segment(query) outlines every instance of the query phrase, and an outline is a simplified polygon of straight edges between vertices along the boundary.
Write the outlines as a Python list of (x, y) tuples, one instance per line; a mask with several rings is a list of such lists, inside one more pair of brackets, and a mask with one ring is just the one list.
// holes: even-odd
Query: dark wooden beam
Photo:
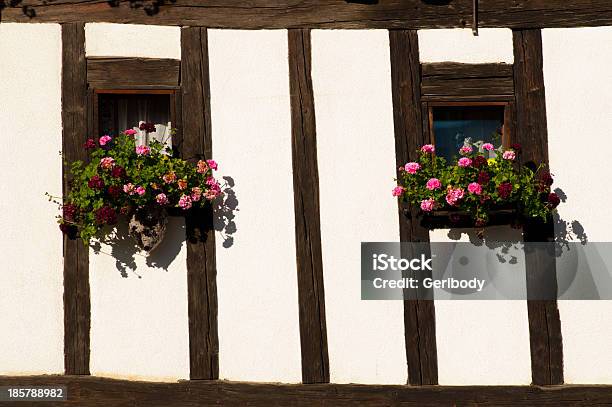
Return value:
[[(420, 67), (417, 31), (412, 30), (390, 30), (390, 47), (394, 122), (396, 153), (396, 164), (398, 168), (416, 157), (417, 149), (426, 142), (422, 126), (423, 122), (420, 95)], [(435, 333), (435, 310), (433, 300), (417, 300), (404, 300), (405, 338), (409, 383), (415, 385), (437, 384), (438, 379), (437, 368), (437, 357)], [(422, 226), (416, 217), (416, 210), (400, 203), (398, 210), (401, 242), (429, 243), (429, 231)], [(432, 297), (431, 289), (423, 298)]]
[[(280, 0), (258, 0), (247, 2), (237, 2), (233, 0), (215, 0), (209, 1), (187, 0), (160, 1), (146, 0), (141, 2), (133, 0), (71, 0), (59, 2), (44, 0), (25, 0), (17, 2), (7, 2), (1, 16), (3, 22), (74, 22), (78, 21), (168, 25), (203, 26), (214, 28), (270, 29), (277, 28), (369, 28), (390, 29), (471, 28), (473, 18), (473, 0), (434, 1), (410, 0), (361, 1), (317, 0), (292, 1)], [(516, 0), (509, 4), (507, 0), (480, 0), (478, 10), (478, 27), (538, 28), (612, 25), (612, 4), (607, 0)]]
[[(87, 102), (88, 98), (86, 77), (85, 42), (84, 23), (62, 24), (62, 114), (63, 138), (62, 147), (65, 164), (63, 168), (64, 181), (63, 185), (64, 197), (70, 189), (69, 163), (78, 160), (87, 160), (87, 155), (83, 147), (88, 135), (88, 115)], [(64, 235), (63, 249), (64, 259), (64, 353), (65, 373), (73, 375), (89, 375), (90, 339), (90, 297), (89, 274), (89, 247), (80, 240), (71, 240)]]
[(87, 58), (87, 81), (90, 87), (112, 89), (119, 86), (136, 88), (141, 87), (175, 87), (179, 86), (180, 64), (180, 60), (168, 59), (140, 58), (90, 58)]
[[(543, 387), (533, 386), (425, 386), (328, 384), (292, 385), (219, 381), (185, 381), (173, 383), (140, 382), (81, 376), (0, 376), (0, 386), (67, 386), (68, 401), (48, 402), (40, 404), (49, 407), (77, 406), (82, 407), (192, 407), (198, 405), (249, 406), (263, 406), (267, 407), (292, 405), (299, 406), (378, 406), (435, 407), (473, 406), (478, 407), (505, 406), (553, 407), (570, 406), (609, 406), (612, 399), (612, 385), (572, 385)], [(14, 402), (0, 402), (0, 406), (13, 406), (21, 404)]]
[(302, 364), (302, 383), (326, 383), (330, 381), (327, 341), (320, 222), (319, 197), (319, 183), (317, 157), (316, 128), (313, 91), (311, 77), (311, 50), (310, 29), (289, 29), (288, 34), (289, 66), (292, 128), (292, 151), (297, 265), (300, 331)]
[[(186, 218), (187, 242), (188, 311), (189, 319), (190, 369), (190, 379), (218, 379), (218, 350), (217, 297), (215, 243), (212, 208), (192, 211)], [(194, 162), (200, 159), (210, 159), (212, 155), (212, 139), (211, 130), (207, 32), (204, 27), (181, 28), (181, 44), (182, 54), (181, 67), (182, 115), (183, 135), (181, 153), (184, 158)]]
[(451, 101), (485, 100), (514, 100), (514, 86), (512, 65), (506, 64), (472, 64), (450, 63), (422, 63), (421, 96), (423, 101)]
[[(516, 96), (516, 137), (518, 142), (522, 144), (522, 153), (521, 158), (524, 163), (548, 164), (548, 148), (545, 91), (544, 87), (541, 32), (537, 29), (514, 31), (514, 73)], [(556, 300), (528, 300), (528, 309), (532, 372), (533, 383), (539, 385), (551, 385), (563, 383), (563, 350), (560, 318)], [(539, 249), (526, 253), (527, 292), (528, 298), (537, 298), (544, 293), (539, 292), (543, 286), (555, 296), (557, 289), (557, 283), (554, 264), (550, 264), (550, 257)], [(524, 224), (524, 241), (529, 242), (552, 242), (554, 238), (554, 227), (551, 219), (549, 222), (531, 221)]]

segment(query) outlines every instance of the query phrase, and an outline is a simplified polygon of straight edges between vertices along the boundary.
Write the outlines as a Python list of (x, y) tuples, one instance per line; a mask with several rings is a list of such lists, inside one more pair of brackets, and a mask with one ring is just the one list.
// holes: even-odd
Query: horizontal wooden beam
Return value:
[[(240, 28), (249, 29), (282, 28), (396, 28), (410, 29), (470, 27), (473, 16), (472, 0), (434, 1), (410, 0), (389, 0), (374, 2), (330, 0), (309, 0), (297, 1), (275, 0), (256, 0), (248, 2), (238, 2), (234, 0), (169, 0), (67, 0), (59, 2), (44, 0), (24, 0), (11, 2), (5, 1), (0, 3), (6, 5), (0, 12), (2, 22), (105, 22), (141, 24), (206, 26), (210, 28)], [(516, 0), (510, 3), (506, 0), (479, 0), (478, 27), (539, 28), (548, 27), (600, 26), (612, 24), (612, 2), (605, 0)]]
[(141, 87), (178, 87), (180, 78), (180, 61), (172, 59), (134, 58), (90, 58), (87, 58), (87, 81), (90, 87), (95, 88), (103, 88), (110, 89), (119, 87), (123, 88), (128, 87), (136, 88)]
[[(351, 406), (358, 405), (381, 406), (454, 406), (459, 405), (482, 406), (581, 406), (608, 405), (612, 397), (612, 386), (584, 385), (572, 385), (543, 387), (533, 386), (427, 386), (328, 384), (292, 385), (218, 381), (185, 381), (172, 383), (139, 382), (83, 376), (0, 376), (0, 386), (66, 386), (68, 401), (41, 403), (46, 407), (61, 407), (76, 406), (83, 407), (130, 406), (165, 407), (207, 405), (283, 406), (288, 405), (319, 406)], [(11, 402), (0, 402), (0, 406), (18, 404)]]
[(513, 68), (511, 64), (471, 64), (449, 63), (423, 63), (421, 69), (421, 96), (423, 101), (443, 101), (448, 100), (452, 101), (469, 100), (514, 100), (514, 89)]

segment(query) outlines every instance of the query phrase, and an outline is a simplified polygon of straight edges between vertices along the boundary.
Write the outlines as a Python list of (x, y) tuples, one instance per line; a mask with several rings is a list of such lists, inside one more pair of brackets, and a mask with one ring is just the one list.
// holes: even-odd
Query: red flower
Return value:
[(122, 191), (122, 187), (113, 185), (108, 188), (108, 193), (111, 197), (116, 199), (121, 193)]
[(487, 159), (483, 156), (477, 155), (473, 160), (472, 165), (477, 168), (479, 168), (483, 166), (487, 166)]
[(143, 130), (149, 133), (155, 132), (156, 131), (155, 127), (153, 123), (145, 122), (144, 122), (139, 125), (140, 130)]
[(505, 199), (506, 199), (511, 195), (513, 187), (511, 183), (507, 182), (502, 182), (498, 187), (498, 191), (500, 198)]
[(478, 178), (477, 182), (481, 185), (485, 185), (489, 183), (491, 177), (490, 176), (487, 172), (483, 171), (481, 171), (478, 176)]
[(104, 206), (95, 211), (95, 220), (97, 224), (106, 224), (111, 225), (116, 223), (117, 219), (117, 215), (115, 211), (112, 207)]
[(547, 202), (548, 200), (548, 205), (549, 207), (554, 209), (555, 208), (559, 205), (561, 201), (559, 196), (556, 193), (552, 192), (548, 195)]
[(90, 138), (84, 143), (83, 147), (86, 149), (92, 149), (96, 147), (96, 143), (95, 143), (94, 139)]
[(552, 185), (554, 181), (552, 175), (547, 171), (541, 173), (540, 178), (541, 183), (542, 183), (547, 186), (551, 186)]
[(111, 176), (115, 178), (123, 178), (126, 176), (126, 172), (124, 168), (120, 166), (116, 165), (112, 170), (111, 172)]
[(88, 182), (88, 186), (89, 188), (102, 190), (105, 186), (105, 184), (102, 178), (97, 175), (94, 175)]
[(77, 211), (78, 209), (76, 205), (68, 203), (64, 205), (62, 209), (63, 211), (63, 216), (64, 220), (69, 221), (74, 221), (76, 217)]

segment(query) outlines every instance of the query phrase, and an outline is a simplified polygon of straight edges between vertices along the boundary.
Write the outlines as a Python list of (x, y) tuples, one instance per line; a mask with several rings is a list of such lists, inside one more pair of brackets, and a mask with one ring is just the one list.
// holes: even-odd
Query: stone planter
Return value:
[(167, 211), (163, 207), (157, 206), (148, 206), (136, 210), (130, 219), (129, 226), (129, 234), (134, 239), (137, 246), (148, 253), (154, 250), (161, 242), (165, 235), (167, 223)]

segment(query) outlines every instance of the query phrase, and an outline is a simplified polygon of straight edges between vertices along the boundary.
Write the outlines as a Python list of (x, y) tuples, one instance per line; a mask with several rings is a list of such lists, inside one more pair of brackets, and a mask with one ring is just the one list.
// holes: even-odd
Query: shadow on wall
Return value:
[(223, 239), (222, 247), (229, 248), (233, 245), (234, 241), (233, 235), (237, 232), (237, 227), (235, 221), (235, 212), (238, 211), (238, 200), (233, 189), (235, 182), (231, 176), (224, 176), (223, 179), (225, 183), (222, 188), (224, 193), (222, 198), (217, 200), (217, 203), (214, 209), (213, 222), (213, 227)]
[[(553, 216), (554, 232), (554, 243), (547, 252), (555, 261), (556, 267), (552, 270), (556, 275), (559, 299), (578, 299), (595, 300), (612, 298), (612, 255), (610, 243), (589, 242), (587, 234), (579, 220), (564, 220), (558, 213)], [(475, 229), (449, 229), (448, 238), (453, 241), (458, 241), (464, 232), (474, 246), (484, 246), (491, 250), (486, 256), (488, 266), (482, 269), (501, 282), (499, 290), (508, 289), (502, 285), (525, 284), (515, 277), (504, 280), (501, 272), (509, 267), (523, 269), (523, 255), (544, 246), (533, 246), (523, 245), (523, 232), (519, 229), (511, 229), (507, 227), (490, 227), (485, 229), (481, 239)], [(555, 191), (564, 203), (568, 200), (567, 195), (558, 187)], [(443, 252), (440, 261), (449, 261), (450, 255)], [(515, 286), (513, 293), (518, 292)], [(498, 265), (491, 263), (496, 261)]]
[[(170, 265), (180, 253), (183, 243), (186, 239), (187, 229), (182, 217), (170, 216), (168, 220), (165, 237), (158, 247), (147, 255), (138, 248), (128, 231), (128, 222), (125, 218), (120, 220), (117, 225), (114, 234), (105, 241), (111, 249), (110, 253), (104, 251), (102, 245), (98, 240), (89, 245), (94, 251), (96, 255), (102, 254), (112, 256), (115, 260), (115, 265), (122, 277), (127, 278), (130, 271), (139, 278), (143, 277), (136, 272), (138, 266), (137, 257), (142, 257), (148, 267), (161, 269), (167, 272)], [(234, 235), (237, 230), (235, 220), (235, 211), (238, 211), (238, 200), (233, 189), (234, 181), (230, 176), (224, 176), (225, 184), (221, 187), (224, 193), (222, 198), (217, 199), (213, 211), (212, 225), (207, 222), (206, 230), (213, 228), (223, 239), (222, 247), (229, 248), (234, 244)]]

